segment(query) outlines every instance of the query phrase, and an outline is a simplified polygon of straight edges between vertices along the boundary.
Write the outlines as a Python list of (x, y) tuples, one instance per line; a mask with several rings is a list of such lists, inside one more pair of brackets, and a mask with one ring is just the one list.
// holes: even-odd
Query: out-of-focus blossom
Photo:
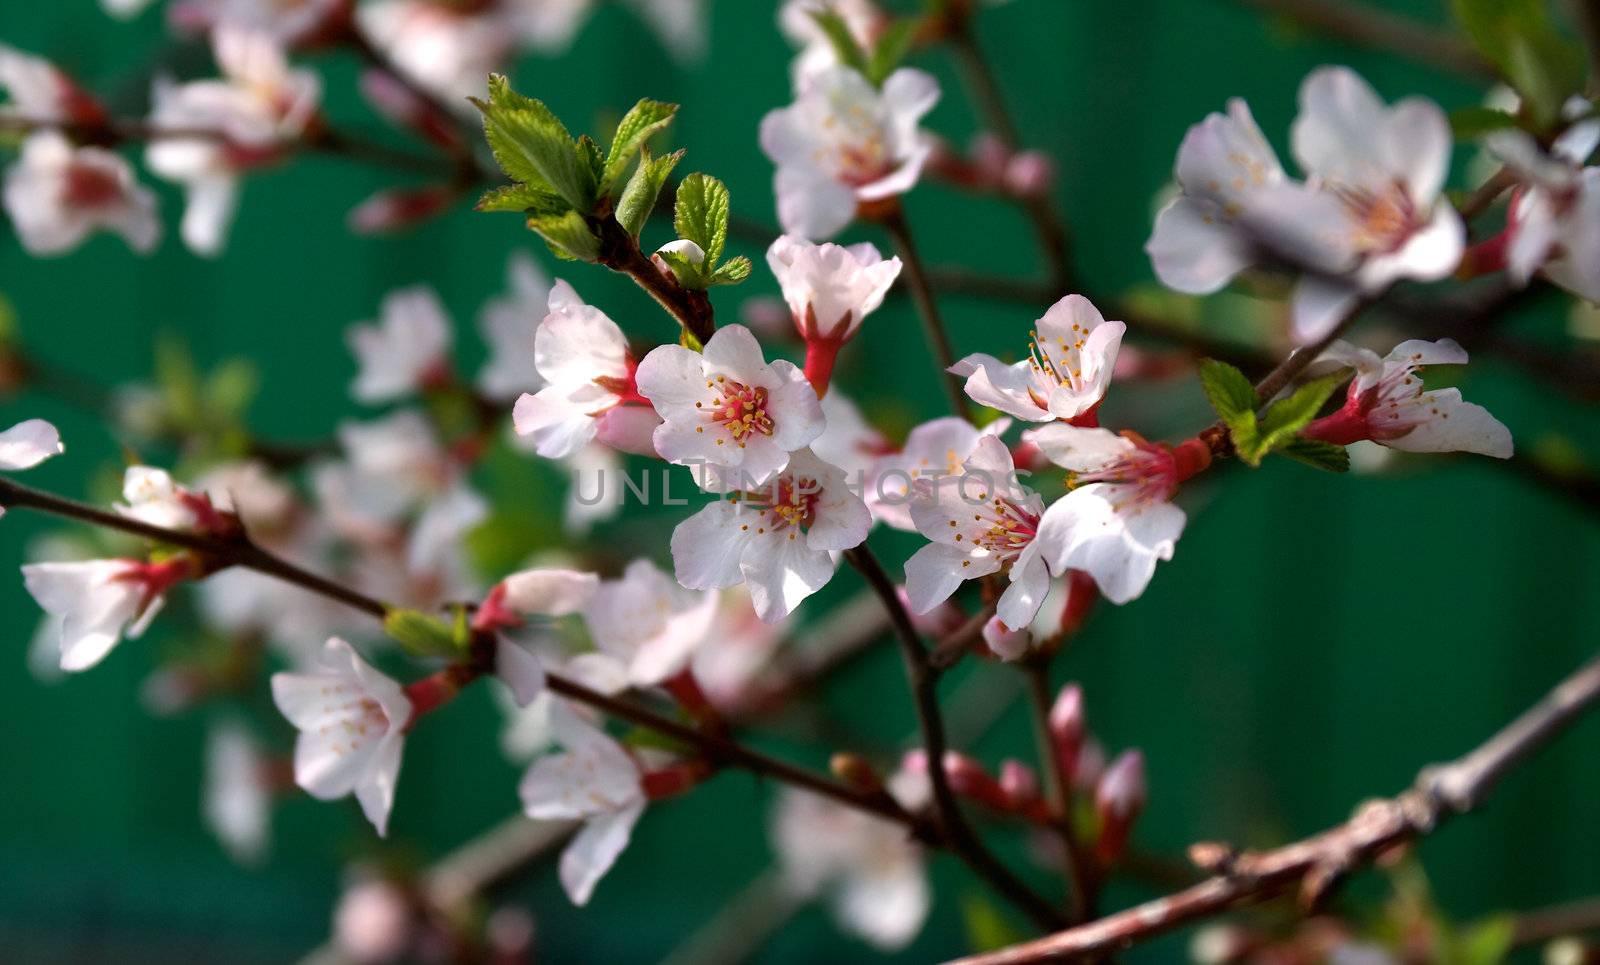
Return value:
[(109, 230), (121, 235), (134, 250), (147, 253), (157, 245), (161, 232), (154, 193), (138, 183), (129, 163), (118, 154), (98, 147), (75, 147), (57, 131), (46, 130), (27, 137), (18, 160), (6, 172), (3, 191), (5, 209), (17, 230), (19, 239), (31, 255), (55, 255), (74, 249), (96, 230)]
[(537, 366), (537, 334), (541, 322), (551, 311), (549, 301), (552, 290), (550, 279), (530, 254), (518, 250), (509, 257), (507, 268), (507, 288), (505, 294), (491, 299), (484, 305), (478, 320), (479, 330), (489, 349), (489, 356), (478, 376), (478, 386), (488, 397), (498, 400), (512, 400), (524, 393), (536, 393), (546, 383)]
[(60, 669), (71, 672), (86, 670), (100, 662), (122, 638), (137, 639), (163, 607), (166, 590), (190, 575), (190, 562), (180, 556), (157, 564), (128, 559), (107, 559), (78, 562), (48, 562), (22, 566), (26, 589), (54, 621), (60, 645)]
[(584, 609), (584, 619), (602, 658), (619, 662), (622, 678), (637, 686), (656, 686), (686, 668), (697, 647), (706, 640), (717, 609), (717, 593), (688, 591), (646, 559), (631, 561), (620, 579), (601, 581)]
[(269, 843), (271, 808), (273, 792), (268, 762), (255, 738), (237, 721), (226, 720), (212, 727), (207, 738), (202, 809), (207, 824), (235, 860), (245, 865), (255, 865), (264, 857)]
[(347, 332), (347, 342), (358, 363), (358, 373), (351, 389), (352, 396), (358, 401), (369, 404), (388, 402), (418, 393), (449, 379), (450, 320), (436, 292), (427, 286), (416, 286), (393, 291), (384, 298), (378, 323), (352, 326)]
[[(1591, 117), (1577, 122), (1553, 142), (1548, 153), (1527, 133), (1516, 130), (1491, 132), (1485, 146), (1517, 172), (1524, 185), (1510, 207), (1508, 223), (1509, 241), (1505, 250), (1506, 267), (1513, 278), (1523, 284), (1538, 270), (1554, 283), (1590, 301), (1600, 301), (1600, 167), (1584, 167), (1584, 163), (1600, 141), (1600, 119)], [(1567, 113), (1580, 116), (1594, 110), (1590, 102), (1576, 97), (1567, 107)]]
[(8, 102), (0, 106), (0, 116), (16, 116), (33, 121), (89, 126), (100, 124), (107, 120), (104, 108), (69, 76), (49, 61), (0, 43), (0, 86), (8, 95)]

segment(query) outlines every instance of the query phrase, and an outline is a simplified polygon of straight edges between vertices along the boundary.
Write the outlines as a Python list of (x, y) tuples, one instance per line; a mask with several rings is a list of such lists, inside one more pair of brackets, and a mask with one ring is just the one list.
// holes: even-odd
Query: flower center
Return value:
[(1030, 332), (1030, 365), (1035, 381), (1043, 392), (1030, 387), (1030, 396), (1042, 407), (1047, 407), (1049, 391), (1059, 385), (1073, 390), (1081, 387), (1083, 378), (1080, 354), (1090, 330), (1075, 321), (1066, 335), (1059, 336), (1053, 341), (1041, 337), (1036, 330)]
[(1119, 487), (1118, 497), (1111, 501), (1114, 512), (1136, 511), (1142, 506), (1167, 501), (1177, 488), (1179, 481), (1179, 468), (1173, 452), (1164, 446), (1140, 442), (1135, 449), (1100, 469), (1069, 475), (1068, 484), (1072, 489), (1090, 483), (1106, 483)]
[(817, 481), (808, 477), (784, 476), (758, 491), (748, 491), (738, 494), (734, 498), (758, 513), (754, 521), (740, 525), (742, 530), (749, 531), (753, 526), (758, 535), (787, 531), (789, 540), (797, 539), (797, 534), (807, 532), (815, 520), (822, 489)]
[(1330, 188), (1353, 218), (1355, 243), (1361, 250), (1371, 252), (1391, 252), (1400, 248), (1417, 227), (1416, 210), (1410, 197), (1399, 182), (1391, 182), (1381, 193), (1365, 188), (1336, 185)]
[(707, 387), (716, 389), (718, 393), (711, 401), (710, 420), (723, 426), (742, 449), (749, 437), (756, 435), (772, 436), (774, 429), (774, 423), (768, 411), (768, 390), (763, 387), (750, 387), (720, 375), (707, 383)]
[(1015, 559), (1034, 538), (1037, 532), (1039, 517), (1012, 501), (1001, 497), (995, 497), (974, 513), (974, 522), (984, 527), (973, 539), (974, 544), (1007, 561)]
[(72, 163), (66, 168), (62, 197), (63, 202), (72, 207), (93, 208), (108, 206), (118, 201), (123, 195), (121, 184), (114, 174), (97, 165), (81, 163)]

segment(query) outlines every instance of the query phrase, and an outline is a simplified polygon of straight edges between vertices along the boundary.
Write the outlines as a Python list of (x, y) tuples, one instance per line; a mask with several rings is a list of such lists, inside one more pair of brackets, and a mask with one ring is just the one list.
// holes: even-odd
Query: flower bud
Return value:
[(661, 257), (662, 253), (676, 254), (695, 265), (704, 264), (705, 252), (697, 243), (686, 239), (680, 239), (661, 246), (651, 257), (652, 262), (661, 273), (676, 280), (680, 284), (684, 284), (684, 279), (679, 278), (667, 260)]
[(999, 783), (1013, 807), (1020, 810), (1038, 799), (1040, 795), (1039, 781), (1036, 772), (1025, 764), (1015, 759), (1006, 759), (1001, 765)]
[(993, 616), (985, 624), (982, 631), (983, 639), (991, 651), (1002, 660), (1011, 661), (1021, 658), (1028, 652), (1032, 639), (1027, 628), (1011, 629), (997, 616)]
[(902, 606), (906, 608), (914, 628), (919, 634), (936, 639), (947, 636), (960, 628), (966, 622), (966, 617), (954, 604), (947, 600), (933, 607), (925, 613), (920, 614), (913, 612), (905, 586), (896, 586), (896, 594)]
[(882, 780), (870, 763), (861, 755), (850, 752), (840, 752), (833, 755), (830, 760), (830, 771), (842, 781), (861, 790), (869, 792), (881, 792), (884, 788)]
[(999, 783), (987, 773), (979, 762), (968, 756), (955, 751), (947, 751), (944, 757), (944, 768), (951, 788), (954, 793), (998, 810), (1009, 810), (1009, 800)]
[(414, 226), (435, 216), (447, 208), (455, 195), (455, 189), (441, 184), (419, 188), (386, 190), (375, 193), (352, 209), (346, 219), (349, 230), (359, 235), (371, 235), (397, 231)]
[(1033, 198), (1047, 194), (1054, 179), (1054, 169), (1049, 157), (1039, 151), (1025, 151), (1015, 155), (1007, 162), (1002, 181), (1007, 192), (1021, 198)]
[(1074, 788), (1083, 793), (1091, 793), (1098, 784), (1106, 769), (1106, 756), (1103, 745), (1095, 737), (1089, 736), (1084, 739), (1077, 759), (1076, 770), (1070, 777)]
[(983, 181), (989, 184), (999, 184), (1005, 176), (1009, 164), (1013, 159), (1001, 140), (997, 135), (988, 131), (981, 131), (973, 137), (969, 144), (968, 155), (970, 162)]
[(1078, 684), (1072, 682), (1061, 689), (1048, 715), (1047, 723), (1057, 759), (1057, 765), (1064, 779), (1071, 783), (1076, 783), (1086, 728), (1082, 691)]
[(1198, 965), (1225, 965), (1243, 960), (1255, 944), (1245, 929), (1233, 924), (1213, 924), (1198, 930), (1189, 945), (1190, 959)]
[(412, 937), (412, 912), (410, 898), (397, 885), (381, 880), (369, 880), (352, 885), (342, 895), (335, 910), (334, 939), (340, 950), (357, 962), (376, 962), (395, 960), (407, 951)]
[(387, 71), (372, 69), (363, 72), (359, 82), (362, 93), (374, 109), (397, 126), (414, 132), (424, 139), (451, 151), (461, 150), (463, 145), (458, 128), (452, 118), (443, 115), (440, 111)]
[(1130, 749), (1115, 760), (1102, 777), (1096, 790), (1095, 804), (1101, 823), (1100, 835), (1097, 844), (1097, 854), (1102, 864), (1110, 865), (1121, 857), (1133, 825), (1142, 811), (1146, 801), (1146, 785), (1142, 752)]

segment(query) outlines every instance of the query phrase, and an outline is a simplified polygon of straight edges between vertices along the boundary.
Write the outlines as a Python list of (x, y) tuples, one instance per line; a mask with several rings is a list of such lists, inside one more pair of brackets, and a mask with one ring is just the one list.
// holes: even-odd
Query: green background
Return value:
[[(1436, 458), (1385, 476), (1327, 476), (1284, 462), (1253, 473), (1232, 468), (1185, 492), (1192, 520), (1177, 552), (1136, 605), (1100, 608), (1055, 671), (1086, 684), (1091, 725), (1112, 750), (1138, 745), (1146, 755), (1152, 800), (1136, 836), (1146, 848), (1175, 854), (1197, 838), (1268, 844), (1343, 820), (1360, 800), (1404, 787), (1420, 765), (1470, 748), (1595, 649), (1600, 543), (1595, 517), (1479, 458)], [(352, 809), (295, 796), (277, 808), (272, 858), (254, 872), (233, 866), (201, 827), (198, 809), (205, 714), (157, 721), (140, 710), (138, 684), (179, 623), (122, 646), (94, 672), (42, 685), (23, 666), (37, 611), (15, 578), (0, 587), (0, 889), (0, 946), (9, 960), (276, 961), (296, 956), (324, 938), (343, 858), (371, 851), (371, 834)], [(393, 176), (336, 160), (312, 157), (250, 178), (226, 254), (215, 262), (191, 256), (176, 240), (177, 193), (160, 186), (168, 239), (147, 259), (104, 237), (61, 259), (29, 259), (7, 231), (0, 239), (0, 290), (14, 304), (28, 351), (108, 385), (147, 377), (158, 332), (180, 333), (203, 362), (249, 356), (265, 377), (250, 422), (267, 438), (317, 439), (350, 414), (345, 326), (371, 317), (389, 288), (432, 283), (454, 313), (463, 359), (479, 357), (472, 321), (483, 299), (500, 290), (506, 255), (521, 246), (556, 267), (514, 218), (457, 211), (407, 235), (364, 241), (344, 231), (345, 211)], [(1029, 144), (1049, 151), (1061, 165), (1056, 195), (1074, 228), (1077, 268), (1098, 293), (1151, 282), (1142, 242), (1184, 129), (1232, 96), (1247, 96), (1263, 128), (1282, 150), (1300, 77), (1323, 62), (1354, 66), (1389, 99), (1420, 92), (1451, 109), (1479, 102), (1483, 87), (1380, 55), (1316, 40), (1220, 0), (1021, 0), (983, 13), (980, 31)], [(761, 114), (788, 100), (788, 54), (768, 2), (720, 0), (713, 6), (712, 55), (700, 68), (679, 69), (627, 11), (605, 4), (566, 57), (522, 60), (513, 80), (582, 131), (646, 95), (685, 104), (672, 139), (690, 152), (681, 171), (707, 170), (728, 182), (737, 215), (772, 224), (771, 168), (755, 143)], [(587, 911), (568, 906), (546, 862), (513, 895), (536, 911), (546, 961), (652, 961), (666, 954), (772, 860), (764, 832), (771, 789), (729, 773), (691, 796), (653, 808)], [(1443, 905), (1461, 919), (1600, 891), (1600, 723), (1592, 720), (1514, 774), (1485, 810), (1429, 840), (1420, 850)], [(516, 771), (499, 758), (492, 702), (475, 691), (429, 721), (410, 741), (393, 822), (394, 842), (421, 858), (438, 855), (514, 811)], [(168, 39), (158, 12), (119, 24), (88, 0), (0, 4), (0, 40), (52, 58), (127, 113), (139, 110), (154, 65), (205, 71), (203, 52)], [(874, 318), (840, 364), (839, 384), (896, 431), (941, 411), (927, 353), (908, 305), (896, 300)], [(930, 262), (1028, 276), (1038, 268), (1026, 222), (1010, 207), (925, 184), (909, 200), (909, 216)], [(1600, 443), (1594, 412), (1490, 360), (1474, 364), (1464, 391), (1503, 418), (1523, 448), (1552, 433)], [(27, 393), (0, 401), (0, 425), (39, 415), (59, 423), (70, 449), (27, 481), (82, 495), (85, 477), (119, 458), (109, 427), (60, 400)], [(914, 726), (888, 642), (829, 686), (826, 705), (844, 723), (888, 745)], [(1034, 310), (949, 296), (942, 299), (957, 351), (1019, 352)], [(1205, 424), (1204, 400), (1185, 388), (1119, 387), (1105, 415), (1161, 434)], [(900, 959), (920, 962), (964, 950), (961, 903), (976, 887), (947, 859), (934, 859), (938, 901), (921, 937)], [(672, 337), (660, 312), (623, 280), (588, 266), (558, 268), (640, 340)], [(845, 961), (872, 956), (810, 909), (763, 946), (766, 962)], [(502, 458), (480, 480), (503, 500), (549, 517), (553, 476)], [(963, 144), (974, 121), (950, 61), (936, 50), (914, 58), (946, 86), (928, 125)], [(354, 61), (321, 55), (332, 119), (356, 130), (378, 127), (353, 92)], [(640, 522), (600, 530), (615, 553), (662, 553), (675, 510), (650, 510)], [(975, 749), (986, 760), (1032, 755), (1021, 707), (1008, 708)], [(0, 568), (18, 565), (32, 536), (60, 527), (18, 512), (1, 522)], [(776, 292), (756, 246), (735, 244), (758, 261), (753, 282), (715, 294), (724, 320), (751, 294)], [(1528, 338), (1556, 338), (1563, 310), (1550, 303), (1512, 322)], [(916, 541), (878, 534), (873, 541), (895, 570)], [(1128, 956), (1133, 961), (1177, 960), (1182, 941), (1170, 939)], [(821, 764), (821, 749), (775, 739), (772, 748)], [(946, 693), (972, 675), (1007, 675), (992, 665), (963, 667)], [(1442, 3), (1418, 2), (1406, 9), (1443, 24)], [(1107, 901), (1120, 906), (1145, 892), (1119, 885)], [(842, 570), (828, 600), (856, 587)]]

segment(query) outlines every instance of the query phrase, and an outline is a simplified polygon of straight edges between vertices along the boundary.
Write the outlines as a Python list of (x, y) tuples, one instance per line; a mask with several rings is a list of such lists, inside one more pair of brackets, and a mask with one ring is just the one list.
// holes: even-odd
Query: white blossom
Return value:
[(806, 339), (842, 341), (852, 338), (866, 316), (878, 308), (901, 271), (900, 258), (885, 259), (871, 243), (862, 243), (846, 247), (829, 243), (815, 244), (785, 234), (774, 241), (767, 251), (767, 263), (778, 281), (799, 333)]
[(1092, 411), (1102, 400), (1111, 379), (1126, 324), (1119, 321), (1107, 321), (1087, 298), (1074, 294), (1058, 300), (1035, 324), (1027, 360), (1007, 365), (990, 355), (972, 354), (957, 362), (949, 371), (966, 378), (965, 391), (972, 400), (1024, 420), (1037, 422), (1074, 419)]
[[(32, 419), (19, 423), (0, 433), (0, 472), (27, 470), (65, 451), (58, 432), (53, 424), (41, 419)], [(0, 506), (0, 517), (6, 513), (4, 507)]]
[(74, 147), (59, 131), (47, 130), (32, 134), (24, 141), (19, 159), (6, 171), (3, 190), (4, 206), (25, 249), (32, 255), (55, 255), (74, 249), (96, 230), (109, 230), (121, 235), (134, 250), (147, 253), (157, 245), (161, 232), (154, 193), (137, 182), (130, 164), (120, 155), (99, 147)]
[(538, 370), (536, 336), (540, 322), (550, 311), (551, 282), (537, 262), (526, 251), (516, 251), (508, 259), (506, 294), (487, 301), (479, 316), (479, 329), (489, 349), (489, 357), (478, 376), (478, 386), (485, 395), (496, 400), (512, 400), (524, 393), (533, 393), (544, 387), (545, 380)]
[(708, 591), (697, 592), (683, 588), (647, 559), (631, 561), (620, 579), (601, 581), (584, 609), (584, 620), (601, 655), (621, 664), (620, 676), (636, 686), (655, 686), (685, 669), (698, 646), (705, 641), (717, 610), (717, 593)]
[[(1493, 131), (1486, 139), (1485, 146), (1517, 172), (1525, 187), (1514, 197), (1508, 216), (1509, 242), (1505, 251), (1510, 277), (1523, 284), (1538, 270), (1557, 285), (1591, 301), (1600, 301), (1600, 167), (1582, 166), (1600, 140), (1600, 121), (1592, 117), (1573, 124), (1545, 152), (1531, 136), (1519, 130)], [(1567, 114), (1583, 114), (1593, 110), (1589, 102), (1576, 97), (1567, 107)]]
[(225, 719), (210, 729), (206, 744), (202, 810), (207, 824), (235, 860), (244, 865), (257, 865), (265, 855), (269, 843), (272, 796), (269, 763), (257, 741), (240, 723)]
[(60, 647), (60, 669), (71, 672), (86, 670), (99, 663), (122, 638), (137, 639), (163, 607), (165, 590), (187, 575), (187, 564), (182, 558), (159, 564), (148, 564), (129, 559), (106, 559), (81, 562), (48, 562), (22, 566), (26, 589), (53, 620)]
[(357, 401), (369, 404), (393, 401), (416, 393), (448, 377), (449, 350), (451, 338), (450, 320), (436, 292), (427, 286), (415, 286), (391, 292), (384, 298), (380, 320), (374, 324), (352, 326), (347, 333), (347, 342), (358, 363), (359, 370), (350, 392)]

